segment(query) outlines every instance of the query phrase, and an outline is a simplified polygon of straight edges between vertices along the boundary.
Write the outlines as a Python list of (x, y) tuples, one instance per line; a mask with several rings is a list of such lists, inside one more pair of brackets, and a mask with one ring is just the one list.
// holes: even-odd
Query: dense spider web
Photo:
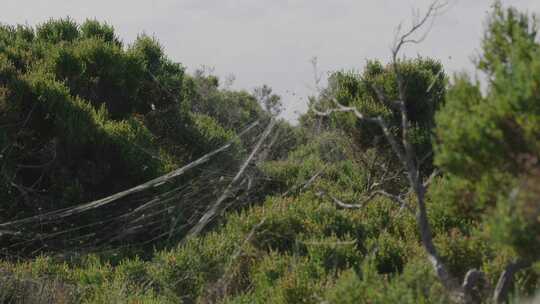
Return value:
[(246, 127), (234, 140), (241, 150), (241, 154), (230, 150), (235, 145), (232, 141), (192, 161), (181, 168), (143, 184), (92, 202), (85, 202), (58, 210), (37, 210), (34, 216), (16, 219), (0, 224), (0, 253), (4, 258), (11, 259), (25, 258), (45, 253), (52, 253), (65, 256), (87, 253), (150, 248), (181, 242), (192, 233), (195, 225), (201, 230), (212, 224), (226, 209), (242, 207), (254, 201), (262, 185), (267, 179), (256, 166), (268, 155), (273, 143), (278, 137), (273, 128), (275, 122), (263, 123), (258, 121)]

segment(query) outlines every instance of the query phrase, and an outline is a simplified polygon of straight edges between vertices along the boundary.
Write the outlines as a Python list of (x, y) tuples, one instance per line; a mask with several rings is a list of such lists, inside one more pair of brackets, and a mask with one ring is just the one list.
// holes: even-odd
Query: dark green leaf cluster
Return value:
[[(74, 256), (58, 262), (48, 255), (24, 261), (1, 260), (0, 301), (8, 301), (24, 294), (59, 299), (88, 303), (133, 302), (150, 303), (452, 303), (452, 297), (438, 279), (425, 253), (415, 213), (418, 201), (379, 126), (343, 112), (323, 117), (311, 111), (302, 116), (298, 128), (279, 122), (272, 146), (265, 146), (247, 173), (259, 183), (247, 206), (237, 206), (203, 234), (169, 248), (143, 252), (143, 258), (106, 253)], [(94, 198), (165, 172), (229, 140), (249, 122), (277, 115), (280, 100), (265, 85), (252, 94), (220, 88), (219, 79), (202, 71), (187, 76), (182, 66), (169, 60), (155, 39), (143, 35), (126, 48), (109, 25), (90, 20), (80, 26), (69, 19), (48, 21), (37, 28), (3, 26), (0, 30), (0, 101), (1, 197), (7, 220), (32, 211), (28, 205), (54, 209), (77, 200)], [(440, 62), (425, 58), (397, 61), (397, 67), (370, 60), (362, 72), (336, 72), (311, 105), (322, 111), (336, 106), (332, 99), (357, 109), (365, 115), (385, 119), (398, 139), (402, 129), (397, 101), (404, 97), (411, 127), (408, 140), (413, 144), (424, 177), (437, 168), (440, 174), (429, 180), (425, 201), (434, 245), (451, 275), (461, 281), (473, 267), (485, 273), (474, 294), (475, 301), (489, 303), (494, 285), (509, 262), (523, 260), (532, 266), (515, 274), (511, 292), (517, 301), (534, 294), (540, 287), (540, 49), (535, 18), (496, 3), (488, 21), (477, 68), (488, 75), (485, 87), (465, 74), (458, 74), (448, 84)], [(194, 175), (183, 179), (193, 201), (175, 210), (179, 228), (189, 219), (197, 218), (215, 194), (222, 194), (224, 177), (201, 184)], [(236, 140), (234, 149), (206, 171), (237, 166), (246, 149)], [(397, 74), (401, 76), (405, 96), (399, 96)], [(389, 194), (398, 194), (400, 199), (391, 199)], [(203, 201), (203, 208), (192, 207)]]
[[(112, 26), (91, 19), (79, 25), (70, 18), (50, 20), (33, 28), (25, 26), (0, 26), (0, 186), (3, 207), (0, 221), (4, 222), (95, 200), (135, 186), (172, 170), (216, 148), (235, 137), (236, 132), (255, 120), (268, 118), (254, 97), (248, 93), (220, 89), (214, 76), (186, 75), (182, 65), (170, 60), (157, 40), (147, 35), (140, 35), (131, 45), (125, 45), (116, 35)], [(238, 141), (224, 163), (233, 166), (243, 152)], [(100, 220), (103, 214), (97, 212), (85, 220)]]
[(436, 164), (446, 171), (449, 184), (448, 190), (457, 193), (451, 201), (462, 206), (465, 216), (486, 217), (486, 230), (493, 238), (517, 251), (521, 257), (535, 260), (539, 258), (540, 241), (538, 231), (540, 226), (538, 196), (532, 186), (537, 180), (540, 152), (540, 45), (535, 38), (538, 28), (534, 18), (530, 18), (512, 8), (506, 9), (497, 4), (491, 17), (488, 21), (479, 67), (488, 74), (487, 92), (482, 95), (479, 83), (471, 81), (467, 76), (457, 75), (447, 95), (447, 103), (437, 116), (437, 129)]

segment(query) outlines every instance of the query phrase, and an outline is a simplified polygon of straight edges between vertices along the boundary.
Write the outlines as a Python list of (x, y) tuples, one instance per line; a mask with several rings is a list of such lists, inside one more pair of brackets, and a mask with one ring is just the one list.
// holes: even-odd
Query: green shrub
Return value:
[(69, 18), (63, 19), (51, 19), (37, 26), (36, 31), (36, 35), (38, 39), (48, 42), (53, 43), (58, 43), (62, 41), (66, 41), (71, 42), (78, 38), (80, 34), (79, 27), (75, 21)]
[(452, 272), (457, 278), (463, 278), (469, 269), (480, 269), (485, 259), (492, 258), (493, 254), (492, 253), (495, 249), (488, 246), (483, 238), (473, 234), (472, 236), (463, 235), (458, 229), (455, 228), (450, 230), (444, 235), (440, 235), (435, 238), (435, 242), (439, 248), (439, 252), (446, 264), (450, 272)]
[(256, 283), (252, 301), (256, 303), (317, 303), (317, 294), (321, 294), (324, 286), (320, 279), (324, 277), (324, 273), (321, 268), (304, 257), (290, 256), (282, 256), (275, 254), (271, 254), (253, 268), (252, 280)]
[(81, 37), (82, 39), (97, 38), (104, 40), (106, 42), (114, 43), (120, 46), (122, 45), (119, 39), (115, 34), (114, 29), (112, 26), (105, 23), (102, 23), (94, 19), (87, 19), (80, 27)]
[(232, 139), (234, 135), (233, 131), (229, 130), (225, 130), (216, 120), (209, 116), (202, 114), (197, 114), (193, 114), (193, 119), (194, 125), (199, 135), (206, 140), (205, 145), (208, 146), (212, 146), (216, 147)]
[(361, 272), (358, 274), (350, 270), (342, 273), (334, 288), (328, 289), (325, 295), (326, 300), (330, 303), (450, 303), (449, 299), (445, 297), (445, 293), (442, 289), (442, 287), (434, 277), (429, 266), (422, 263), (415, 262), (407, 265), (401, 275), (390, 277), (378, 274), (375, 265), (368, 263), (363, 263)]
[(138, 91), (142, 84), (143, 79), (147, 77), (144, 70), (144, 66), (141, 59), (127, 54), (117, 45), (105, 42), (100, 39), (92, 38), (83, 40), (73, 45), (73, 50), (76, 56), (82, 65), (82, 69), (81, 73), (76, 75), (79, 79), (78, 85), (72, 89), (75, 93), (88, 100), (98, 107), (102, 102), (106, 104), (112, 118), (123, 118), (134, 110), (138, 102)]
[[(368, 61), (362, 72), (336, 72), (329, 77), (329, 84), (314, 105), (320, 109), (326, 107), (336, 107), (330, 100), (334, 98), (340, 103), (346, 106), (352, 106), (368, 117), (382, 117), (388, 122), (392, 131), (398, 133), (401, 127), (400, 113), (397, 107), (393, 107), (380, 101), (374, 88), (379, 88), (389, 101), (398, 100), (398, 84), (394, 67), (390, 64), (384, 66), (378, 61)], [(433, 59), (418, 58), (400, 61), (397, 66), (402, 76), (408, 115), (411, 123), (410, 136), (410, 142), (415, 144), (418, 154), (423, 156), (431, 152), (431, 131), (434, 126), (435, 111), (444, 103), (445, 93), (445, 75), (441, 64)], [(391, 158), (393, 154), (386, 141), (379, 126), (370, 122), (357, 119), (353, 113), (336, 113), (330, 116), (325, 124), (326, 128), (342, 130), (362, 147), (383, 147), (387, 149), (380, 149), (380, 153), (384, 153)], [(317, 120), (313, 119), (314, 112), (310, 112), (301, 119), (304, 125), (313, 128)], [(426, 163), (430, 163), (429, 157)]]
[(403, 241), (395, 238), (387, 233), (383, 232), (375, 239), (370, 239), (366, 242), (369, 249), (369, 252), (372, 256), (373, 262), (378, 272), (378, 273), (385, 274), (398, 273), (402, 271), (406, 261), (407, 248)]
[[(539, 258), (538, 219), (538, 202), (535, 187), (540, 153), (540, 45), (535, 38), (539, 28), (535, 18), (511, 8), (503, 8), (500, 2), (496, 2), (488, 22), (477, 67), (488, 75), (486, 94), (481, 94), (480, 85), (463, 75), (456, 76), (448, 92), (447, 103), (437, 115), (437, 139), (435, 163), (447, 173), (444, 182), (438, 190), (433, 193), (435, 204), (449, 205), (445, 211), (450, 215), (464, 220), (463, 234), (456, 232), (448, 238), (441, 237), (439, 241), (452, 270), (463, 275), (468, 267), (483, 265), (491, 284), (496, 284), (496, 277), (510, 260), (521, 259), (533, 263)], [(522, 295), (533, 292), (537, 286), (537, 274), (528, 275), (530, 280), (518, 286), (515, 292)], [(441, 212), (432, 216), (434, 222), (445, 225), (440, 219), (434, 220)], [(484, 245), (478, 244), (480, 240), (485, 241)], [(450, 226), (458, 224), (454, 221)]]
[[(478, 83), (473, 83), (466, 77), (458, 76), (449, 92), (446, 105), (437, 115), (437, 134), (436, 163), (447, 172), (452, 188), (447, 187), (447, 191), (453, 191), (452, 200), (462, 208), (484, 211), (484, 217), (492, 217), (490, 231), (513, 244), (516, 249), (528, 247), (520, 253), (527, 256), (526, 252), (535, 247), (538, 241), (527, 237), (535, 225), (534, 220), (525, 225), (523, 214), (518, 198), (509, 197), (509, 193), (520, 189), (519, 181), (532, 169), (536, 168), (540, 149), (540, 96), (539, 92), (540, 76), (540, 45), (535, 41), (536, 29), (533, 20), (511, 8), (503, 9), (500, 4), (496, 4), (483, 41), (483, 51), (478, 67), (487, 72), (490, 79), (487, 95), (481, 96)], [(533, 203), (527, 213), (537, 209)], [(463, 120), (464, 114), (470, 119)], [(525, 229), (528, 233), (518, 233)], [(466, 204), (473, 206), (467, 208)]]
[(327, 237), (325, 238), (315, 238), (302, 242), (306, 245), (310, 261), (322, 267), (329, 273), (337, 273), (341, 270), (345, 269), (356, 268), (361, 263), (363, 256), (361, 252), (356, 248), (358, 243), (356, 239), (348, 238)]
[(498, 244), (512, 248), (517, 251), (518, 255), (525, 259), (534, 261), (540, 259), (540, 205), (539, 201), (540, 197), (540, 170), (536, 169), (531, 175), (524, 177), (519, 188), (510, 197), (500, 199), (496, 207), (493, 215), (488, 218), (488, 222), (487, 229), (493, 240)]

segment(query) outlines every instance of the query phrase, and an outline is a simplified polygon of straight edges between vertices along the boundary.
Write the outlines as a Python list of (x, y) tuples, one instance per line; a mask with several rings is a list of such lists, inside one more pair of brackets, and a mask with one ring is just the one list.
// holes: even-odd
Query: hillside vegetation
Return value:
[(282, 101), (267, 85), (250, 92), (229, 89), (215, 76), (200, 70), (190, 75), (181, 64), (170, 60), (156, 38), (141, 34), (133, 43), (125, 44), (108, 24), (90, 19), (80, 25), (70, 19), (52, 19), (35, 27), (1, 25), (0, 35), (0, 303), (481, 303), (526, 301), (540, 291), (540, 47), (537, 18), (496, 2), (488, 18), (475, 68), (487, 78), (484, 86), (467, 74), (447, 75), (437, 59), (421, 57), (401, 59), (399, 43), (390, 61), (370, 59), (360, 72), (334, 71), (327, 85), (310, 98), (310, 107), (295, 126), (278, 118)]

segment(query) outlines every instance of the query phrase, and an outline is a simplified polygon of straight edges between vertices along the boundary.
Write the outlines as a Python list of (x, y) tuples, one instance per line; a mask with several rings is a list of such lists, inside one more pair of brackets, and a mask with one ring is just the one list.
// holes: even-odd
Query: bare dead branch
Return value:
[(358, 209), (362, 208), (365, 204), (366, 203), (372, 200), (376, 195), (376, 193), (373, 193), (361, 203), (357, 204), (347, 204), (338, 199), (334, 196), (323, 192), (324, 193), (320, 193), (322, 197), (322, 194), (325, 194), (332, 199), (333, 202), (338, 206), (345, 209)]
[(435, 169), (431, 174), (426, 181), (423, 182), (423, 187), (427, 189), (427, 188), (440, 173), (441, 172), (437, 169)]
[[(420, 43), (424, 41), (432, 27), (434, 19), (449, 3), (445, 1), (436, 0), (431, 3), (424, 15), (421, 18), (419, 12), (413, 13), (413, 19), (411, 27), (405, 32), (401, 34), (402, 24), (398, 25), (396, 32), (396, 36), (392, 50), (392, 54), (393, 62), (397, 62), (397, 58), (398, 54), (403, 47), (404, 46), (411, 43), (416, 44)], [(431, 25), (424, 32), (419, 38), (410, 38), (415, 34), (430, 20), (432, 21)]]
[(493, 302), (497, 303), (501, 303), (505, 302), (508, 296), (508, 293), (512, 283), (514, 275), (521, 270), (530, 266), (532, 264), (527, 261), (522, 260), (520, 261), (516, 261), (511, 263), (507, 265), (505, 269), (501, 274), (493, 294)]
[[(474, 292), (475, 288), (481, 287), (479, 286), (480, 282), (485, 280), (485, 276), (483, 272), (476, 269), (471, 269), (466, 273), (462, 286), (463, 291), (464, 290), (465, 294), (471, 295)], [(469, 301), (471, 300), (473, 299), (469, 299)]]
[[(352, 112), (360, 120), (377, 124), (382, 130), (385, 137), (390, 144), (394, 152), (405, 169), (411, 190), (415, 193), (417, 202), (416, 219), (423, 246), (438, 278), (448, 291), (453, 292), (457, 290), (461, 293), (461, 288), (447, 270), (439, 256), (433, 241), (431, 229), (428, 220), (424, 196), (426, 187), (420, 177), (417, 159), (413, 146), (409, 141), (408, 133), (410, 126), (406, 105), (406, 97), (404, 81), (398, 63), (398, 55), (403, 47), (408, 44), (421, 42), (427, 35), (429, 29), (419, 38), (413, 38), (414, 34), (436, 15), (447, 3), (436, 0), (429, 7), (426, 13), (421, 17), (414, 18), (411, 28), (401, 35), (401, 24), (396, 33), (396, 40), (392, 49), (392, 67), (397, 79), (399, 98), (397, 103), (401, 118), (401, 134), (399, 140), (391, 131), (386, 121), (381, 117), (369, 117), (360, 112), (356, 107), (347, 107), (339, 103), (336, 99), (331, 99), (336, 106), (323, 112), (313, 109), (316, 114), (322, 116), (328, 116), (336, 112)], [(389, 104), (389, 100), (382, 94), (382, 90), (375, 89), (377, 97), (382, 104)], [(333, 197), (334, 202), (340, 206), (350, 208), (358, 208), (358, 206), (345, 204)], [(400, 202), (404, 201), (398, 196), (393, 196), (387, 193), (386, 196)], [(375, 191), (368, 196), (368, 200), (378, 194), (385, 195), (380, 192)]]
[(349, 204), (345, 203), (339, 199), (332, 195), (324, 191), (320, 191), (316, 194), (320, 197), (325, 195), (329, 197), (338, 207), (346, 209), (360, 209), (364, 207), (368, 203), (378, 196), (383, 196), (388, 198), (399, 205), (401, 209), (404, 208), (412, 212), (414, 211), (409, 207), (404, 199), (399, 196), (391, 194), (387, 192), (382, 190), (377, 190), (379, 191), (374, 191), (370, 193), (368, 197), (367, 197), (359, 203), (355, 204)]

